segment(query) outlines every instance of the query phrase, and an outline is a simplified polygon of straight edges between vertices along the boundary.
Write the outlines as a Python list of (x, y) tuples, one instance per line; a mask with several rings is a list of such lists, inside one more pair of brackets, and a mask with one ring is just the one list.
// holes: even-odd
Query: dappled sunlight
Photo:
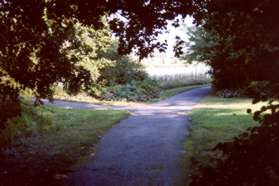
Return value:
[(245, 111), (249, 108), (253, 111), (259, 110), (260, 108), (266, 104), (266, 102), (261, 102), (256, 104), (252, 104), (252, 99), (242, 98), (226, 98), (228, 99), (220, 98), (221, 99), (217, 102), (213, 102), (215, 101), (215, 98), (211, 97), (209, 97), (208, 100), (203, 102), (199, 104), (194, 106), (195, 109), (228, 109), (226, 108), (235, 109), (241, 109)]
[[(231, 116), (234, 115), (232, 116), (240, 115), (235, 113), (236, 112), (232, 113), (227, 112), (229, 113), (224, 113), (220, 112), (222, 113), (216, 113), (215, 116)], [(244, 115), (244, 114), (243, 113), (243, 115)]]
[[(65, 101), (61, 100), (55, 100), (53, 103), (54, 105), (69, 109), (84, 109), (105, 110), (127, 110), (131, 112), (135, 115), (148, 115), (161, 114), (170, 115), (180, 113), (177, 115), (181, 115), (184, 112), (191, 110), (196, 103), (200, 98), (200, 96), (203, 96), (209, 93), (211, 89), (208, 85), (207, 87), (202, 87), (185, 92), (169, 98), (152, 104), (143, 103), (139, 104), (116, 105), (104, 104), (98, 104), (78, 102)], [(48, 105), (53, 105), (46, 100), (43, 101)]]
[[(248, 1), (234, 0), (223, 1), (205, 0), (143, 0), (139, 1), (125, 0), (118, 1), (108, 0), (31, 0), (27, 1), (11, 0), (2, 0), (0, 4), (0, 157), (0, 186), (27, 185), (189, 185), (193, 186), (210, 185), (267, 185), (278, 185), (279, 181), (278, 151), (279, 141), (279, 62), (279, 24), (275, 21), (279, 16), (279, 0), (252, 0)], [(186, 157), (193, 160), (192, 170), (185, 173), (188, 177), (185, 183), (180, 183), (181, 171), (176, 162), (181, 157), (183, 141), (186, 137)], [(221, 156), (211, 152), (212, 148), (223, 151)], [(83, 159), (89, 160), (84, 166), (79, 163)], [(74, 164), (78, 165), (75, 170), (70, 167)], [(210, 166), (217, 162), (216, 166)]]
[(190, 113), (190, 117), (192, 118), (191, 127), (192, 127), (192, 131), (185, 144), (185, 148), (188, 149), (189, 153), (185, 155), (185, 166), (190, 164), (189, 160), (193, 158), (198, 161), (203, 163), (205, 165), (211, 165), (212, 163), (211, 158), (217, 158), (216, 153), (211, 150), (219, 143), (227, 142), (231, 141), (249, 128), (257, 125), (257, 123), (252, 119), (252, 115), (248, 114), (246, 111), (247, 108), (251, 108), (255, 109), (261, 105), (259, 104), (255, 106), (250, 103), (251, 100), (246, 98), (228, 98), (226, 99), (218, 97), (209, 96), (203, 100), (202, 100), (200, 104), (196, 105)]

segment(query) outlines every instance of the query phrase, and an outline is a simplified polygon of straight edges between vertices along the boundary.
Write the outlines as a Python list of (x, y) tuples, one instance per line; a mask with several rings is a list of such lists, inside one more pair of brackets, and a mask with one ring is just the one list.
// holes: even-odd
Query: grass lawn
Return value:
[(1, 131), (0, 137), (2, 142), (8, 142), (9, 145), (2, 149), (0, 156), (1, 160), (0, 171), (0, 177), (2, 185), (22, 185), (19, 183), (24, 183), (27, 185), (54, 185), (60, 182), (65, 177), (64, 173), (74, 168), (73, 165), (81, 164), (85, 160), (94, 155), (96, 145), (103, 134), (115, 124), (129, 115), (128, 111), (102, 110), (86, 110), (64, 109), (51, 106), (45, 106), (34, 108), (27, 104), (23, 104), (23, 113), (21, 117), (13, 120), (7, 129)]
[(246, 113), (247, 108), (251, 108), (253, 110), (260, 108), (261, 104), (252, 105), (250, 99), (240, 98), (221, 98), (212, 96), (208, 96), (198, 105), (192, 110), (190, 114), (191, 122), (191, 127), (190, 134), (187, 138), (185, 142), (185, 149), (186, 153), (182, 164), (186, 169), (187, 173), (190, 169), (191, 165), (190, 163), (192, 159), (194, 159), (206, 164), (210, 164), (209, 159), (210, 156), (213, 156), (211, 149), (220, 142), (230, 141), (236, 136), (237, 136), (246, 130), (247, 128), (255, 126), (256, 124), (250, 115)]

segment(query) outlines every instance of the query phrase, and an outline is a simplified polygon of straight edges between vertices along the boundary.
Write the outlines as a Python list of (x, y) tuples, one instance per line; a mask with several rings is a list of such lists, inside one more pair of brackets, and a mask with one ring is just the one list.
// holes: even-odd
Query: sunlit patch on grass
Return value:
[[(129, 115), (128, 111), (104, 110), (87, 110), (65, 109), (52, 106), (43, 106), (35, 108), (25, 103), (23, 106), (23, 112), (21, 117), (11, 120), (5, 131), (1, 131), (1, 142), (6, 141), (5, 149), (1, 151), (0, 155), (2, 163), (0, 169), (1, 183), (8, 185), (18, 185), (23, 182), (27, 185), (52, 185), (57, 176), (62, 179), (64, 173), (71, 170), (72, 165), (82, 162), (95, 153), (96, 146), (103, 134), (115, 124)], [(2, 171), (6, 171), (5, 176), (1, 175)]]
[(235, 137), (239, 135), (249, 128), (257, 125), (257, 123), (253, 120), (251, 115), (248, 114), (246, 110), (249, 108), (256, 110), (260, 108), (263, 104), (263, 103), (252, 105), (251, 99), (243, 98), (221, 98), (212, 96), (208, 96), (199, 104), (192, 110), (190, 114), (191, 120), (191, 131), (185, 142), (185, 150), (186, 152), (182, 162), (182, 165), (187, 173), (188, 174), (196, 168), (191, 163), (192, 160), (198, 161), (207, 164), (213, 163), (209, 161), (210, 157), (216, 157), (216, 153), (213, 153), (212, 150), (218, 143), (222, 142), (231, 141)]

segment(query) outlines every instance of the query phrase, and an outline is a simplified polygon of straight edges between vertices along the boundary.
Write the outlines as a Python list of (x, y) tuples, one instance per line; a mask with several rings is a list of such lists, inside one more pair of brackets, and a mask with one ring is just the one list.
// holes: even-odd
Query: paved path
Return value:
[[(132, 110), (132, 115), (127, 119), (122, 121), (108, 132), (102, 139), (96, 154), (86, 165), (70, 174), (65, 185), (82, 186), (138, 186), (152, 185), (165, 186), (174, 185), (179, 180), (180, 172), (177, 162), (183, 151), (183, 141), (188, 132), (188, 120), (185, 112), (189, 110), (204, 96), (210, 91), (210, 87), (203, 87), (182, 93), (157, 103), (133, 108), (117, 107), (107, 107), (115, 109), (125, 109)], [(78, 108), (103, 108), (103, 106), (95, 107), (91, 104), (87, 104), (59, 102), (56, 105)]]

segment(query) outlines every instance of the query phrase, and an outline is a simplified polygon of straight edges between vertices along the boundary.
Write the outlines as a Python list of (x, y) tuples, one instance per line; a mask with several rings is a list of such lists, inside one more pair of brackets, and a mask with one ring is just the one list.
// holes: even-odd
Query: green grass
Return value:
[[(1, 141), (5, 141), (9, 143), (6, 152), (0, 157), (5, 159), (6, 167), (8, 173), (6, 176), (7, 180), (11, 177), (15, 177), (20, 182), (29, 178), (33, 177), (31, 185), (39, 184), (35, 178), (50, 182), (54, 175), (61, 174), (74, 168), (73, 164), (77, 166), (94, 154), (98, 142), (102, 135), (115, 124), (129, 115), (127, 111), (103, 110), (84, 110), (66, 109), (49, 106), (45, 106), (34, 108), (27, 104), (23, 104), (23, 113), (21, 117), (11, 120), (9, 127), (1, 131)], [(13, 167), (9, 166), (12, 162)], [(17, 156), (12, 155), (17, 153)]]
[(257, 126), (250, 115), (246, 113), (247, 108), (251, 108), (253, 110), (259, 109), (261, 105), (252, 105), (250, 99), (240, 98), (222, 98), (210, 96), (202, 100), (202, 101), (197, 107), (192, 110), (190, 114), (191, 122), (191, 127), (190, 134), (187, 138), (185, 142), (185, 149), (186, 153), (182, 163), (187, 172), (191, 171), (195, 168), (191, 166), (191, 160), (195, 159), (196, 160), (205, 164), (211, 165), (210, 158), (216, 155), (211, 151), (218, 143), (223, 142), (232, 141), (234, 137), (239, 135), (244, 132), (247, 128)]

